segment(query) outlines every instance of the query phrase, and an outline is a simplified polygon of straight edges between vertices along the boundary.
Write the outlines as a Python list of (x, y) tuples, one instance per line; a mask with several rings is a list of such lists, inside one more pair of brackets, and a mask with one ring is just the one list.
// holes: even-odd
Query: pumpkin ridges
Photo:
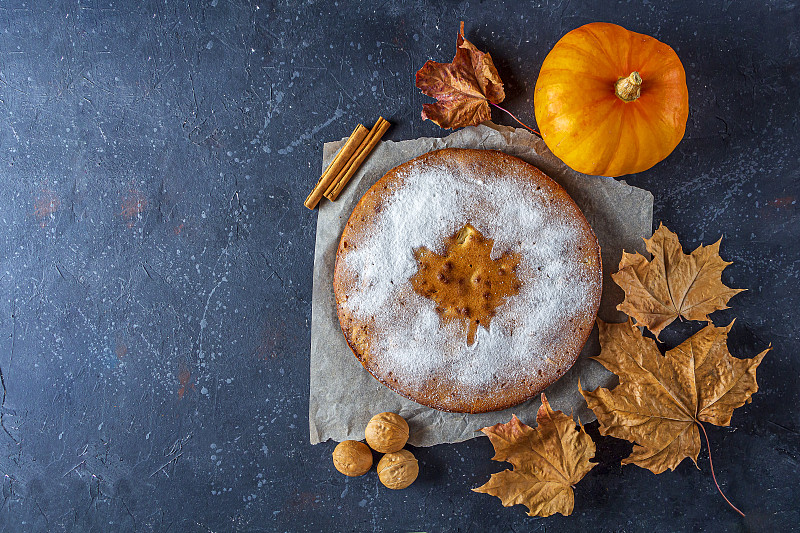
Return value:
[(638, 38), (637, 34), (631, 32), (628, 39), (625, 41), (627, 46), (627, 52), (625, 60), (625, 66), (631, 69), (629, 72), (638, 71), (641, 76), (642, 70), (642, 65), (636, 60), (637, 52), (637, 46), (636, 42)]
[[(547, 102), (544, 108), (547, 112), (556, 107), (560, 110), (559, 113), (567, 112), (580, 114), (581, 110), (590, 105), (594, 106), (608, 100), (607, 95), (599, 95), (589, 103), (584, 100), (580, 100), (566, 84), (553, 84), (535, 91), (535, 98), (540, 95)], [(589, 89), (602, 86), (600, 82), (596, 80), (588, 80), (592, 83), (587, 83), (587, 80), (583, 80), (583, 85)], [(541, 92), (546, 89), (546, 93)]]
[[(558, 152), (559, 157), (566, 157), (578, 150), (583, 146), (594, 146), (594, 133), (608, 127), (605, 120), (598, 121), (593, 124), (590, 130), (586, 124), (575, 123), (580, 121), (580, 108), (577, 104), (573, 106), (564, 106), (559, 114), (564, 120), (572, 125), (574, 129), (580, 130), (580, 139), (575, 134), (565, 130), (553, 149)], [(616, 103), (612, 100), (608, 98), (601, 98), (592, 103), (592, 109), (599, 109), (604, 111), (603, 116), (607, 117), (612, 113)], [(598, 148), (594, 147), (590, 151), (593, 157), (600, 154), (597, 153)], [(566, 117), (571, 114), (572, 120)], [(553, 139), (551, 135), (548, 139)]]
[[(622, 169), (628, 167), (641, 168), (645, 169), (651, 167), (663, 158), (666, 154), (658, 154), (654, 156), (654, 150), (647, 147), (658, 146), (656, 137), (651, 135), (649, 139), (643, 139), (641, 135), (631, 135), (636, 142), (635, 161), (628, 165), (624, 162), (618, 164), (615, 171), (618, 175), (623, 173)], [(629, 121), (640, 126), (643, 124), (649, 124), (645, 117), (648, 113), (644, 106), (631, 106), (630, 113), (635, 116)]]
[[(569, 136), (571, 146), (564, 148), (560, 142), (562, 150), (557, 150), (559, 157), (567, 158), (581, 148), (586, 150), (587, 156), (574, 162), (572, 167), (581, 172), (610, 176), (622, 175), (621, 169), (626, 165), (633, 165), (651, 167), (663, 157), (661, 151), (654, 148), (642, 150), (642, 146), (656, 147), (654, 132), (651, 130), (644, 140), (634, 135), (629, 137), (636, 139), (636, 146), (624, 145), (619, 140), (633, 124), (644, 123), (649, 130), (652, 124), (649, 120), (636, 116), (643, 112), (642, 108), (619, 101), (611, 104), (612, 107), (623, 106), (618, 113), (611, 111), (604, 113), (605, 118), (590, 132), (582, 131), (581, 140)], [(602, 168), (591, 168), (595, 161), (609, 161)]]
[(662, 76), (671, 72), (677, 73), (683, 71), (683, 67), (674, 50), (664, 43), (659, 43), (661, 46), (656, 46), (650, 54), (639, 59), (648, 69), (652, 69), (653, 73)]
[[(688, 107), (688, 99), (683, 68), (673, 49), (651, 37), (633, 32), (612, 24), (593, 23), (574, 30), (561, 38), (545, 60), (536, 85), (534, 100), (537, 122), (544, 138), (554, 154), (570, 166), (581, 172), (613, 176), (646, 170), (668, 155), (684, 136)], [(640, 98), (625, 103), (614, 94), (614, 83), (637, 70), (643, 79)], [(612, 98), (623, 107), (609, 105), (607, 98)]]
[[(594, 74), (586, 72), (582, 72), (581, 76), (586, 79), (593, 79), (603, 83), (608, 83), (608, 76), (598, 74)], [(568, 72), (574, 75), (576, 70), (564, 68), (552, 67), (548, 69), (550, 73), (557, 72)]]
[(554, 62), (561, 61), (567, 61), (572, 67), (570, 70), (574, 72), (599, 72), (607, 74), (615, 71), (614, 66), (609, 62), (598, 65), (590, 50), (571, 43), (566, 43), (562, 45), (566, 52), (567, 51), (571, 50), (582, 55), (585, 58), (586, 64), (583, 68), (576, 68), (574, 58), (563, 58), (556, 55), (550, 60)]
[(640, 149), (642, 142), (639, 136), (632, 136), (635, 143), (635, 148), (630, 152), (634, 155), (635, 159), (633, 162), (629, 163), (630, 166), (638, 167), (644, 165), (641, 161), (641, 155), (644, 151)]
[(547, 57), (542, 67), (541, 71), (548, 71), (552, 68), (571, 71), (574, 76), (588, 74), (602, 79), (617, 80), (616, 70), (618, 70), (608, 61), (599, 60), (591, 55), (588, 49), (565, 44), (565, 50), (560, 50), (559, 53)]
[[(676, 145), (683, 134), (679, 136), (675, 133), (676, 127), (679, 125), (671, 120), (673, 113), (664, 112), (660, 113), (654, 113), (648, 106), (642, 106), (639, 111), (642, 116), (642, 123), (647, 126), (654, 135), (655, 139), (659, 133), (662, 136), (669, 136), (671, 141), (675, 140)], [(658, 94), (651, 90), (648, 95), (650, 99), (656, 98)], [(654, 130), (658, 127), (658, 131)]]
[[(610, 42), (610, 46), (605, 52), (610, 58), (619, 57), (618, 61), (614, 62), (615, 72), (615, 78), (626, 77), (632, 72), (639, 69), (632, 60), (637, 52), (637, 48), (626, 35), (627, 31), (620, 27), (615, 25), (614, 31), (610, 35), (606, 35)], [(622, 70), (617, 72), (616, 69)]]
[[(555, 119), (562, 118), (566, 121), (572, 122), (576, 121), (571, 117), (580, 116), (579, 108), (572, 110), (567, 107), (561, 109), (560, 113), (558, 113), (559, 117)], [(574, 135), (570, 135), (565, 129), (562, 136), (557, 139), (553, 139), (551, 134), (548, 145), (554, 144), (551, 150), (554, 150), (560, 147), (567, 139), (574, 139)], [(601, 98), (594, 102), (597, 107), (605, 103), (610, 107), (614, 105), (613, 101), (607, 98)], [(571, 152), (581, 144), (571, 140), (568, 144), (575, 144), (572, 147), (561, 152), (563, 155)], [(597, 126), (597, 127), (601, 127), (602, 123)]]
[[(605, 104), (611, 104), (614, 100), (613, 92), (608, 95), (603, 95), (592, 101), (587, 103), (583, 103), (570, 99), (565, 99), (559, 102), (560, 114), (564, 114), (569, 113), (577, 116), (581, 116), (584, 110), (589, 107), (593, 108)], [(561, 93), (556, 96), (563, 96)]]
[[(653, 55), (642, 59), (640, 73), (644, 81), (642, 90), (643, 94), (649, 93), (653, 96), (657, 95), (659, 99), (663, 104), (667, 104), (670, 98), (680, 98), (680, 96), (686, 94), (685, 88), (686, 84), (685, 79), (685, 75), (680, 64), (679, 60), (673, 61), (665, 61), (655, 67), (650, 66), (650, 60)], [(683, 106), (676, 101), (671, 107), (674, 108)]]
[(624, 162), (637, 159), (637, 153), (630, 144), (623, 143), (622, 139), (626, 134), (624, 130), (627, 128), (630, 121), (629, 117), (631, 110), (627, 108), (625, 102), (618, 99), (615, 95), (617, 109), (615, 113), (609, 113), (610, 117), (606, 122), (612, 117), (616, 118), (618, 126), (616, 130), (607, 132), (607, 136), (598, 142), (607, 145), (609, 149), (604, 150), (598, 158), (599, 161), (607, 161), (604, 168), (600, 168), (596, 173), (603, 176), (617, 174), (617, 168), (621, 161)]
[[(611, 73), (614, 77), (614, 81), (621, 77), (625, 77), (634, 71), (642, 72), (641, 66), (640, 55), (648, 57), (649, 53), (643, 55), (644, 50), (649, 50), (653, 39), (638, 33), (632, 32), (612, 23), (609, 32), (602, 34), (607, 41), (602, 53), (609, 59), (611, 66)], [(616, 56), (619, 60), (613, 61)]]
[[(652, 74), (649, 68), (651, 64), (651, 60), (655, 57), (654, 48), (655, 40), (634, 32), (628, 32), (627, 41), (630, 53), (625, 66), (631, 68), (631, 71), (635, 70), (639, 72), (643, 79), (649, 78)], [(656, 63), (656, 68), (660, 64)]]
[[(608, 172), (609, 166), (615, 159), (612, 155), (627, 151), (627, 147), (621, 146), (620, 138), (621, 140), (620, 132), (625, 126), (625, 122), (620, 119), (621, 115), (614, 115), (610, 113), (605, 123), (611, 123), (616, 127), (614, 132), (609, 131), (605, 134), (607, 141), (605, 144), (607, 148), (606, 149), (601, 160), (606, 159), (610, 162), (600, 174), (604, 174)], [(616, 116), (617, 120), (613, 120)]]
[[(617, 66), (611, 58), (614, 57), (615, 46), (606, 40), (609, 32), (616, 33), (616, 25), (610, 24), (604, 27), (608, 32), (602, 32), (598, 31), (602, 26), (591, 23), (577, 29), (582, 30), (584, 34), (592, 38), (599, 46), (602, 53), (601, 57), (606, 60), (605, 71), (614, 76)], [(596, 61), (598, 55), (596, 50), (590, 48), (587, 52), (587, 56)]]
[[(619, 148), (619, 143), (604, 142), (598, 139), (614, 138), (614, 135), (608, 135), (609, 126), (614, 129), (614, 133), (618, 136), (619, 132), (622, 127), (621, 121), (612, 119), (618, 117), (611, 110), (605, 114), (605, 120), (599, 121), (597, 125), (589, 132), (582, 132), (581, 139), (577, 139), (574, 135), (569, 137), (571, 146), (566, 147), (562, 150), (559, 150), (559, 157), (566, 157), (578, 150), (582, 149), (586, 149), (587, 154), (591, 154), (591, 157), (583, 158), (575, 164), (575, 169), (581, 172), (585, 172), (583, 164), (585, 159), (595, 160), (600, 159), (616, 152)], [(616, 107), (617, 103), (612, 100), (608, 99), (607, 103), (610, 108)], [(591, 174), (598, 174), (601, 172), (596, 171)]]
[[(654, 113), (644, 106), (640, 106), (636, 110), (640, 116), (636, 121), (639, 126), (649, 133), (649, 142), (642, 143), (653, 147), (652, 156), (648, 158), (644, 158), (640, 164), (642, 166), (647, 165), (643, 170), (650, 168), (669, 154), (679, 142), (680, 138), (676, 140), (671, 127), (664, 123), (662, 115)], [(670, 149), (666, 150), (667, 143), (663, 144), (659, 142), (659, 138), (663, 138), (669, 135)], [(641, 134), (639, 140), (642, 141)]]
[[(642, 115), (646, 113), (640, 105), (629, 105), (621, 102), (625, 116), (622, 120), (628, 129), (626, 137), (635, 140), (635, 146), (628, 146), (625, 152), (627, 159), (618, 157), (610, 161), (605, 174), (615, 176), (623, 174), (623, 168), (648, 168), (655, 164), (662, 156), (657, 149), (658, 143), (655, 143), (651, 130), (649, 135), (643, 135), (642, 128), (648, 128), (647, 122)], [(635, 133), (630, 131), (634, 126), (638, 128)]]
[[(642, 160), (649, 152), (646, 148), (642, 150), (643, 140), (629, 132), (636, 120), (635, 116), (638, 114), (638, 106), (632, 106), (621, 101), (617, 104), (622, 108), (617, 116), (620, 124), (620, 128), (614, 138), (614, 144), (618, 147), (613, 157), (609, 157), (604, 170), (599, 174), (604, 175), (617, 176), (622, 174), (621, 169), (625, 167), (634, 165), (638, 166), (643, 164)], [(627, 142), (622, 142), (623, 138), (632, 139)]]

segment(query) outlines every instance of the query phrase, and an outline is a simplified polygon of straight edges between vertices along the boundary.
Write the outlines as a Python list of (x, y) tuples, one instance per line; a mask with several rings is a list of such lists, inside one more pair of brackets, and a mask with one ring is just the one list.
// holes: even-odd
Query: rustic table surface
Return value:
[[(480, 2), (402, 2), (227, 0), (130, 2), (115, 0), (11, 0), (0, 4), (0, 372), (2, 383), (0, 414), (0, 531), (790, 531), (800, 528), (800, 417), (800, 345), (796, 324), (800, 284), (800, 170), (800, 11), (790, 2)], [(532, 93), (539, 67), (550, 48), (566, 32), (589, 21), (611, 21), (673, 45), (686, 67), (691, 109), (685, 138), (672, 155), (652, 169), (626, 179), (655, 194), (655, 218), (677, 232), (688, 249), (723, 238), (722, 255), (735, 263), (723, 275), (729, 286), (749, 288), (714, 318), (720, 325), (736, 317), (729, 344), (734, 356), (749, 357), (773, 343), (758, 372), (759, 392), (733, 415), (731, 428), (708, 428), (716, 474), (726, 494), (748, 514), (742, 519), (718, 495), (709, 471), (708, 452), (658, 477), (636, 466), (619, 466), (631, 445), (598, 435), (596, 422), (588, 428), (598, 442), (598, 465), (577, 487), (572, 517), (528, 518), (523, 507), (502, 508), (498, 499), (469, 491), (506, 466), (496, 462), (488, 439), (415, 450), (422, 466), (419, 480), (406, 491), (387, 491), (373, 474), (349, 480), (332, 469), (332, 443), (310, 446), (307, 422), (312, 269), (316, 215), (301, 204), (319, 174), (322, 145), (383, 114), (394, 124), (386, 138), (399, 140), (447, 133), (419, 116), (424, 98), (414, 86), (414, 73), (428, 59), (451, 60), (460, 19), (466, 21), (466, 37), (493, 56), (507, 88), (507, 106), (523, 120), (533, 122)], [(663, 337), (671, 347), (700, 326), (693, 322), (670, 329)], [(497, 123), (513, 123), (496, 113)]]

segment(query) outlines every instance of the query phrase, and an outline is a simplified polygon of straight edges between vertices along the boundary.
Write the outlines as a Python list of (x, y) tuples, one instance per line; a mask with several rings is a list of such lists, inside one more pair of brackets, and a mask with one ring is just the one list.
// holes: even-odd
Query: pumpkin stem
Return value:
[(626, 102), (632, 102), (639, 98), (641, 91), (642, 78), (638, 72), (634, 71), (627, 77), (618, 79), (615, 83), (615, 94), (622, 100)]

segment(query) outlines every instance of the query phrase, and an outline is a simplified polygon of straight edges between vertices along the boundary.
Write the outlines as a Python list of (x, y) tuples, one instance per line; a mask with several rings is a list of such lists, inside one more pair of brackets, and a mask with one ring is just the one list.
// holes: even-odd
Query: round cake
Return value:
[(499, 151), (446, 149), (430, 152), (390, 170), (360, 199), (344, 229), (337, 252), (334, 283), (339, 321), (349, 346), (366, 370), (390, 389), (416, 402), (443, 411), (478, 413), (508, 408), (533, 397), (564, 374), (574, 364), (594, 324), (600, 300), (602, 283), (600, 250), (595, 235), (577, 205), (560, 186), (532, 165)]

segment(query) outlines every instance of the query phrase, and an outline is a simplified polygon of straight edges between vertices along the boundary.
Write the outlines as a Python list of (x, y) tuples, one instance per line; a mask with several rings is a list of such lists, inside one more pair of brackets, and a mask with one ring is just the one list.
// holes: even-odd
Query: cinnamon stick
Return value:
[(306, 199), (304, 205), (309, 209), (314, 209), (328, 188), (334, 180), (352, 159), (369, 132), (362, 124), (358, 124), (339, 152), (334, 158), (323, 173), (313, 189)]
[(379, 117), (369, 134), (362, 142), (351, 162), (343, 171), (340, 176), (334, 179), (334, 180), (325, 192), (325, 197), (332, 201), (335, 201), (349, 181), (380, 141), (382, 137), (392, 124), (381, 117)]

